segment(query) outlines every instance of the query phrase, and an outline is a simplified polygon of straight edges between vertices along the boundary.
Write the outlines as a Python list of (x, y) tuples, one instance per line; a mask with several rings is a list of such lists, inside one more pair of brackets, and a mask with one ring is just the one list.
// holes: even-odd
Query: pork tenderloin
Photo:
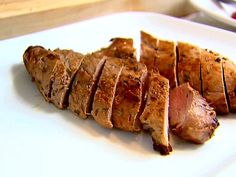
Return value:
[(182, 139), (196, 143), (201, 144), (205, 142), (211, 138), (215, 130), (219, 125), (218, 121), (216, 118), (216, 114), (213, 108), (209, 106), (205, 99), (201, 96), (199, 92), (190, 87), (189, 83), (185, 83), (170, 91), (170, 97), (169, 115), (170, 123), (170, 128), (174, 134), (178, 136)]
[(151, 70), (149, 73), (147, 87), (148, 85), (146, 102), (144, 110), (140, 118), (143, 128), (149, 130), (151, 134), (153, 142), (153, 146), (155, 150), (160, 151), (161, 155), (166, 155), (170, 153), (172, 150), (172, 148), (169, 143), (169, 122), (168, 117), (169, 95), (169, 80), (160, 75), (158, 71), (156, 70)]
[(225, 114), (229, 113), (229, 108), (227, 103), (226, 94), (224, 86), (222, 61), (219, 55), (215, 53), (211, 52), (213, 51), (202, 50), (201, 53), (201, 65), (202, 85), (202, 90), (203, 96), (206, 100), (214, 109), (217, 113), (218, 114)]
[(116, 89), (117, 84), (121, 73), (122, 71), (123, 65), (120, 59), (114, 58), (108, 58), (106, 61), (99, 80), (97, 89), (94, 97), (92, 115), (97, 123), (106, 128), (112, 128), (113, 126), (112, 119), (111, 121), (113, 103), (115, 95)]
[(112, 115), (112, 120), (114, 127), (127, 131), (136, 132), (141, 131), (142, 127), (139, 118), (139, 111), (141, 107), (143, 95), (143, 88), (147, 74), (147, 70), (146, 66), (133, 60), (127, 60), (121, 73), (120, 76), (119, 80), (117, 84), (116, 92), (113, 104)]
[(61, 60), (60, 56), (56, 53), (46, 49), (40, 46), (31, 46), (26, 49), (26, 50), (23, 55), (23, 60), (26, 68), (28, 72), (31, 75), (33, 82), (34, 80), (39, 90), (44, 97), (46, 101), (51, 102), (51, 92), (52, 84), (54, 79), (53, 75), (54, 75), (57, 64)]
[(101, 74), (101, 72), (105, 62), (105, 57), (96, 57), (95, 55), (91, 54), (86, 54), (88, 55), (84, 56), (80, 66), (75, 76), (74, 80), (72, 84), (72, 88), (69, 97), (69, 109), (80, 117), (84, 119), (86, 119), (90, 114), (91, 116), (92, 105), (95, 92), (97, 87), (97, 83)]

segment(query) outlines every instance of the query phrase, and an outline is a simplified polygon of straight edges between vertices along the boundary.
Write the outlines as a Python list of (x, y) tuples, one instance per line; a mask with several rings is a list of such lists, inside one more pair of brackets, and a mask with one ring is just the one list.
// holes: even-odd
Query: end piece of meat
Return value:
[(133, 46), (133, 39), (129, 38), (113, 38), (109, 41), (113, 42), (106, 48), (103, 48), (100, 50), (96, 52), (95, 51), (96, 55), (111, 57), (114, 57), (124, 59), (131, 59), (136, 60), (136, 51), (134, 47)]
[(236, 64), (229, 60), (223, 57), (223, 68), (224, 72), (225, 84), (227, 88), (228, 100), (229, 98), (230, 111), (235, 113), (236, 111)]
[(201, 68), (202, 82), (203, 96), (207, 101), (215, 110), (218, 114), (225, 114), (229, 113), (229, 108), (227, 103), (226, 94), (224, 86), (222, 65), (222, 61), (219, 55), (215, 53), (211, 52), (213, 51), (202, 50), (201, 55)]
[(177, 86), (176, 65), (176, 46), (175, 42), (171, 41), (164, 40), (160, 40), (154, 37), (149, 34), (142, 31), (141, 32), (141, 53), (140, 62), (145, 64), (150, 71), (152, 67), (153, 68), (158, 69), (161, 75), (169, 79), (170, 87), (170, 88), (174, 88)]
[(117, 85), (115, 97), (113, 104), (112, 115), (112, 120), (114, 127), (127, 131), (136, 132), (141, 131), (142, 127), (140, 122), (139, 117), (140, 116), (139, 111), (141, 107), (143, 95), (143, 88), (144, 84), (147, 74), (147, 70), (146, 66), (134, 60), (127, 60), (122, 71), (118, 82)]
[(97, 83), (101, 74), (101, 72), (105, 62), (105, 57), (98, 57), (92, 54), (87, 54), (89, 55), (84, 56), (80, 66), (75, 76), (74, 80), (72, 84), (71, 92), (69, 96), (69, 109), (75, 113), (80, 117), (84, 119), (86, 119), (91, 113), (93, 100), (95, 92), (97, 88)]
[(63, 109), (67, 107), (68, 105), (68, 101), (69, 89), (72, 83), (73, 78), (79, 67), (81, 63), (83, 56), (82, 54), (75, 52), (71, 50), (63, 50), (57, 49), (53, 51), (55, 52), (61, 56), (61, 60), (58, 62), (55, 68), (54, 74), (53, 76), (54, 80), (52, 84), (51, 97), (51, 102), (55, 104), (58, 108)]
[(203, 143), (211, 138), (213, 134), (215, 129), (217, 128), (219, 124), (216, 118), (216, 114), (212, 107), (211, 108), (206, 101), (199, 93), (199, 92), (190, 87), (189, 83), (185, 83), (177, 87), (170, 92), (170, 102), (169, 111), (170, 127), (173, 133), (185, 140), (193, 142), (199, 144)]
[(151, 70), (148, 77), (148, 86), (146, 102), (144, 110), (140, 118), (143, 128), (149, 130), (151, 134), (153, 142), (153, 146), (155, 150), (160, 151), (161, 155), (166, 155), (173, 150), (169, 143), (169, 122), (168, 117), (169, 95), (169, 80), (163, 77), (155, 70)]
[(46, 101), (50, 102), (51, 100), (51, 89), (53, 81), (53, 76), (55, 71), (55, 67), (57, 64), (57, 62), (60, 62), (60, 55), (57, 54), (40, 46), (31, 46), (26, 49), (26, 50), (23, 55), (23, 60), (26, 68), (28, 72), (31, 75), (33, 82), (34, 80), (39, 90), (42, 94), (44, 97)]
[(179, 85), (180, 85), (184, 83), (189, 82), (190, 86), (201, 93), (202, 93), (202, 89), (201, 91), (202, 86), (201, 79), (201, 49), (198, 47), (188, 43), (182, 42), (178, 42), (178, 77)]
[(106, 61), (104, 66), (99, 80), (98, 85), (94, 98), (93, 104), (92, 115), (96, 121), (97, 123), (106, 128), (112, 128), (113, 126), (111, 118), (112, 114), (112, 107), (115, 95), (117, 83), (118, 81), (123, 67), (120, 59), (116, 58), (108, 58)]

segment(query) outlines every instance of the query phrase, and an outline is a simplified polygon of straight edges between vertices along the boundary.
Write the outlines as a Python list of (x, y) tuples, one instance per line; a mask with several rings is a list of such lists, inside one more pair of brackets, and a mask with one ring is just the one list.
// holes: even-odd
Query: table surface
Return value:
[(45, 0), (1, 0), (0, 5), (0, 19), (5, 18), (16, 16), (29, 14), (33, 13), (46, 11), (48, 10), (52, 10), (60, 8), (64, 8), (78, 5), (82, 5), (94, 3), (104, 1), (104, 0), (57, 0), (49, 0), (51, 1)]
[(48, 29), (68, 24), (95, 17), (109, 14), (117, 12), (128, 11), (148, 11), (162, 13), (174, 16), (184, 16), (194, 11), (194, 9), (188, 4), (188, 0), (174, 0), (176, 1), (168, 0), (165, 1), (161, 0), (49, 0), (51, 1), (43, 0), (1, 0), (0, 3), (0, 39), (6, 39), (18, 36)]
[(176, 1), (168, 0), (165, 1), (161, 0), (51, 0), (49, 4), (47, 0), (0, 0), (0, 40), (8, 39), (19, 36), (49, 29), (57, 27), (99, 16), (126, 11), (150, 11), (180, 17), (192, 21), (228, 30), (234, 32), (236, 32), (235, 28), (224, 24), (209, 17), (203, 13), (199, 13), (194, 7), (192, 7), (188, 0), (174, 0)]

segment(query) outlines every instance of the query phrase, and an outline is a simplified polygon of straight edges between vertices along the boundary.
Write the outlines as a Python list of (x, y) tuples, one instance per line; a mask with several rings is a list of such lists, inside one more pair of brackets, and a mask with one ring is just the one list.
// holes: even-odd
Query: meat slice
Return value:
[(108, 128), (112, 128), (113, 126), (111, 118), (112, 114), (112, 107), (115, 95), (116, 88), (122, 69), (122, 63), (120, 59), (116, 58), (108, 58), (104, 66), (99, 80), (97, 89), (94, 98), (92, 115), (96, 121), (98, 123), (104, 127)]
[(72, 86), (71, 92), (69, 96), (69, 109), (71, 110), (79, 116), (84, 119), (88, 117), (91, 113), (93, 98), (97, 87), (97, 83), (101, 74), (101, 72), (105, 62), (105, 57), (96, 57), (95, 55), (89, 54), (85, 56), (84, 56), (83, 60), (75, 76)]
[(169, 81), (158, 73), (159, 72), (155, 70), (151, 70), (149, 74), (148, 81), (148, 86), (146, 102), (144, 110), (140, 118), (141, 122), (143, 125), (144, 129), (149, 129), (153, 140), (153, 145), (154, 149), (160, 151), (161, 154), (166, 155), (173, 150), (169, 143), (169, 137), (168, 139), (169, 129), (168, 111), (169, 101)]
[(35, 81), (36, 84), (39, 90), (42, 94), (44, 97), (46, 101), (50, 102), (51, 98), (51, 88), (53, 81), (53, 73), (54, 73), (57, 62), (60, 62), (60, 55), (57, 54), (40, 46), (29, 46), (23, 55), (23, 60), (27, 70), (32, 77), (33, 81)]
[(112, 42), (107, 48), (103, 48), (95, 53), (98, 55), (103, 56), (114, 57), (124, 59), (132, 59), (136, 60), (136, 51), (134, 47), (133, 46), (133, 39), (129, 38), (112, 38), (111, 41)]
[(226, 98), (224, 86), (223, 77), (222, 63), (221, 59), (218, 54), (216, 54), (210, 51), (202, 50), (201, 55), (201, 68), (203, 96), (207, 101), (215, 110), (218, 114), (227, 114), (229, 111)]
[(143, 95), (143, 89), (145, 81), (147, 74), (147, 70), (146, 66), (133, 60), (127, 60), (123, 69), (120, 75), (119, 82), (118, 80), (117, 87), (115, 97), (113, 104), (112, 113), (112, 120), (114, 127), (127, 131), (136, 132), (141, 130), (142, 128), (139, 118), (140, 114), (139, 115), (139, 111), (141, 107)]
[(171, 41), (163, 40), (159, 40), (149, 34), (145, 33), (146, 32), (141, 31), (141, 55), (140, 62), (146, 64), (147, 68), (149, 69), (154, 68), (158, 68), (160, 74), (168, 79), (169, 79), (170, 84), (170, 88), (173, 88), (177, 86), (176, 67), (176, 46), (175, 42)]
[(79, 53), (75, 52), (71, 50), (60, 50), (58, 49), (53, 51), (57, 53), (61, 56), (61, 61), (57, 62), (57, 66), (55, 68), (54, 74), (53, 76), (54, 80), (52, 84), (51, 97), (51, 102), (55, 104), (57, 107), (62, 109), (67, 107), (68, 105), (68, 99), (69, 89), (75, 74), (77, 71), (81, 63), (83, 55)]
[(225, 82), (225, 85), (227, 89), (228, 99), (229, 99), (230, 111), (232, 112), (236, 112), (236, 64), (229, 60), (225, 58), (223, 58), (223, 66)]
[(178, 80), (180, 85), (184, 83), (189, 82), (190, 86), (201, 93), (202, 93), (201, 87), (202, 89), (201, 82), (201, 49), (198, 47), (188, 43), (182, 42), (178, 42)]
[(150, 68), (155, 68), (158, 67), (154, 65), (157, 58), (157, 51), (156, 53), (158, 46), (158, 40), (149, 34), (142, 31), (141, 32), (141, 47), (140, 62), (146, 65), (149, 71)]
[(163, 40), (159, 40), (157, 52), (157, 58), (155, 62), (155, 66), (157, 66), (161, 75), (165, 77), (169, 80), (170, 88), (172, 89), (176, 87), (177, 85), (176, 66), (176, 46), (175, 42), (171, 41)]
[(170, 105), (169, 109), (170, 127), (174, 134), (185, 140), (200, 144), (204, 143), (206, 141), (211, 138), (213, 134), (215, 129), (217, 128), (219, 124), (216, 118), (216, 114), (212, 107), (210, 107), (206, 101), (199, 93), (199, 92), (190, 87), (189, 83), (185, 83), (174, 89), (170, 91)]

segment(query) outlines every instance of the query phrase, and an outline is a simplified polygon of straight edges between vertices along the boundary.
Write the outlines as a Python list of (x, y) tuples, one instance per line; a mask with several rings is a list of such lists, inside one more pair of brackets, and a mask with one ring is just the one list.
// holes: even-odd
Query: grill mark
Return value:
[(98, 72), (96, 76), (94, 84), (92, 85), (91, 92), (88, 102), (88, 106), (86, 111), (87, 112), (85, 113), (90, 115), (92, 110), (93, 101), (94, 101), (95, 92), (96, 92), (99, 80), (102, 73), (102, 71), (104, 67), (106, 60), (104, 60), (99, 69), (100, 70), (96, 72)]
[(224, 66), (222, 62), (222, 70), (223, 80), (224, 90), (226, 97), (227, 104), (228, 106), (229, 112), (231, 112), (231, 108), (230, 101), (228, 93), (228, 91), (226, 83), (224, 71)]

